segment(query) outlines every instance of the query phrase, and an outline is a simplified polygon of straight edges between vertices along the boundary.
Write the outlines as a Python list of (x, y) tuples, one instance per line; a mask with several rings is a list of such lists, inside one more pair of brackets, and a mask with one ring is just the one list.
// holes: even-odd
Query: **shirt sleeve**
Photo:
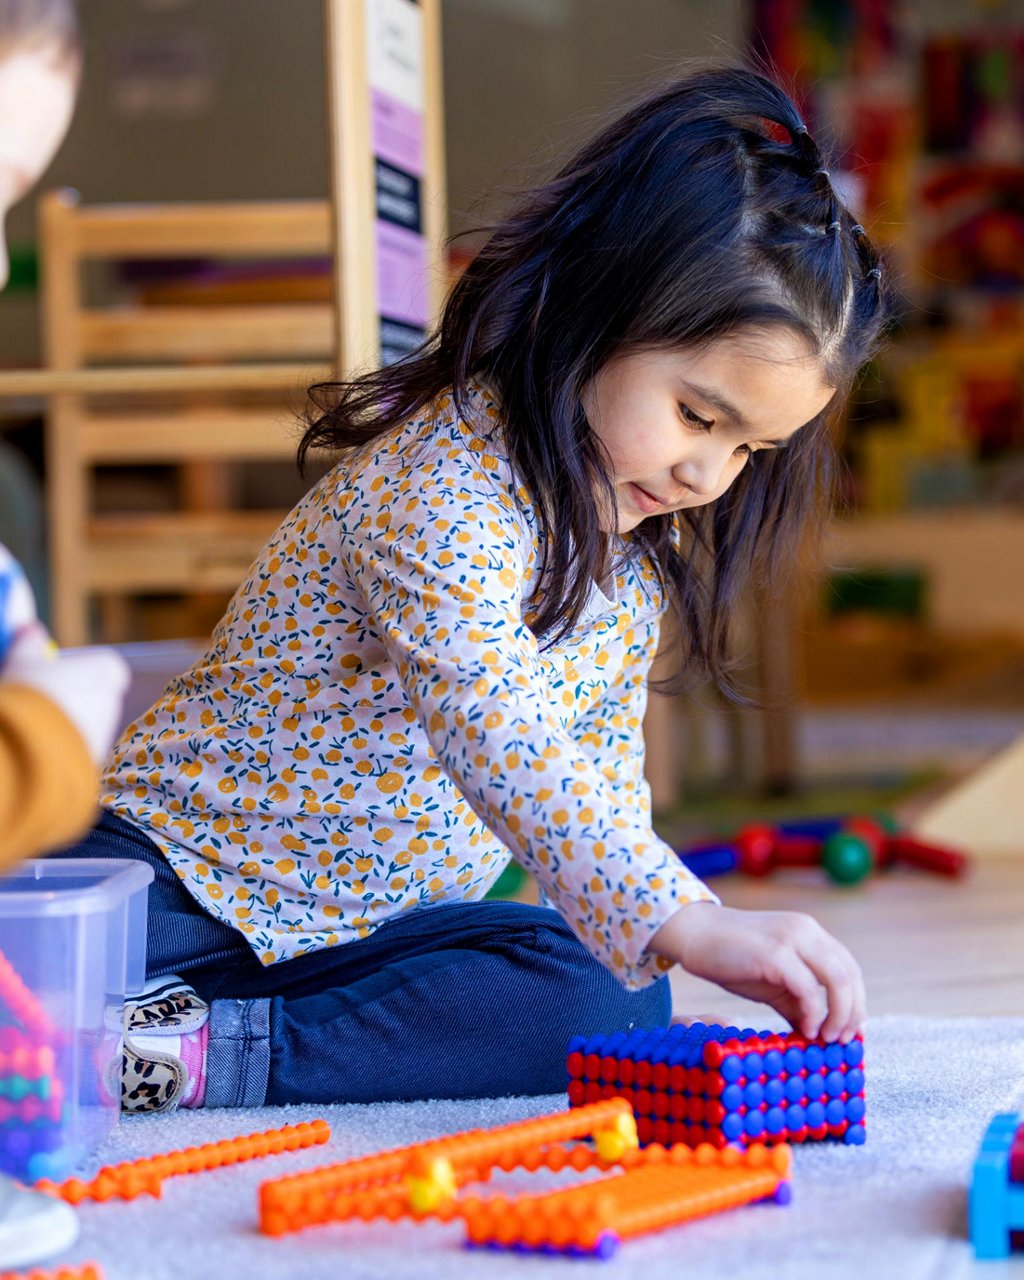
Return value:
[(573, 736), (606, 781), (620, 805), (641, 815), (649, 822), (651, 813), (651, 790), (644, 772), (646, 748), (642, 727), (647, 706), (647, 681), (658, 638), (658, 620), (652, 619), (638, 625), (639, 636), (622, 668), (598, 701), (575, 723)]
[(88, 828), (96, 813), (98, 784), (95, 770), (83, 737), (55, 703), (33, 688), (6, 681), (0, 683), (0, 869), (14, 865), (20, 859), (44, 854), (69, 843)]
[(393, 466), (390, 472), (369, 467), (353, 480), (344, 501), (345, 557), (437, 758), (476, 814), (536, 877), (559, 912), (588, 949), (628, 987), (643, 987), (670, 967), (671, 963), (646, 951), (652, 934), (681, 906), (715, 897), (654, 833), (639, 800), (639, 782), (612, 781), (556, 719), (536, 639), (522, 620), (522, 595), (531, 543), (518, 514), (496, 481), (450, 449), (446, 466), (414, 473)]

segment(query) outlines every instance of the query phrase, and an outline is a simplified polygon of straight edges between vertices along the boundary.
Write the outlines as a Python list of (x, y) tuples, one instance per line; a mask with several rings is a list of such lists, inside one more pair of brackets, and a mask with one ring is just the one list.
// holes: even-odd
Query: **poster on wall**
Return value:
[(430, 316), (427, 246), (423, 220), (423, 181), (425, 169), (425, 102), (422, 10), (417, 0), (367, 0), (367, 62), (369, 73), (371, 131), (375, 194), (375, 244), (380, 352), (381, 364), (391, 363), (415, 349), (425, 338)]

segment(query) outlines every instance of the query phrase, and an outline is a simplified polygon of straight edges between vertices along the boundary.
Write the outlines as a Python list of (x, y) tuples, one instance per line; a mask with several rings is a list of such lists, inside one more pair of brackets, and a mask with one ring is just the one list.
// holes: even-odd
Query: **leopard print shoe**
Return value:
[[(209, 1017), (209, 1007), (185, 981), (173, 975), (150, 981), (139, 995), (125, 1004), (125, 1035), (121, 1075), (121, 1110), (132, 1113), (156, 1113), (174, 1110), (180, 1103), (189, 1084), (188, 1070), (176, 1051), (181, 1043), (181, 1037), (202, 1028)], [(166, 1052), (160, 1041), (167, 1040)]]
[(187, 1086), (187, 1074), (184, 1064), (173, 1055), (157, 1054), (147, 1050), (145, 1056), (136, 1052), (131, 1042), (126, 1039), (122, 1055), (121, 1076), (121, 1111), (129, 1113), (154, 1113), (170, 1111), (176, 1108)]

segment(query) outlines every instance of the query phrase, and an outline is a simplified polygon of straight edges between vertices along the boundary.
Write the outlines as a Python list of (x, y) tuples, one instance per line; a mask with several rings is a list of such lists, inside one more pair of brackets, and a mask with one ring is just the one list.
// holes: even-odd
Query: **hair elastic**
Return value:
[(862, 225), (858, 224), (854, 224), (851, 228), (851, 233), (854, 237), (865, 236), (866, 233)]
[(812, 176), (816, 176), (821, 175), (827, 179), (831, 176), (829, 170), (823, 167), (819, 167), (814, 170)]
[(876, 266), (870, 269), (867, 273), (867, 278), (873, 278), (877, 280), (881, 279), (882, 272), (880, 267)]
[(841, 228), (841, 222), (837, 220), (828, 224), (826, 228), (826, 233), (838, 233)]

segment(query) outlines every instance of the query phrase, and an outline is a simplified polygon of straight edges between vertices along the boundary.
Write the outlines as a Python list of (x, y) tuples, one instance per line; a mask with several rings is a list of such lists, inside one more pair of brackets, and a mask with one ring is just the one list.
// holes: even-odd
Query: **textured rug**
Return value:
[[(565, 1107), (565, 1097), (369, 1106), (305, 1106), (247, 1111), (203, 1111), (124, 1121), (101, 1154), (104, 1163), (323, 1116), (333, 1128), (329, 1145), (165, 1181), (163, 1198), (81, 1206), (82, 1239), (60, 1262), (101, 1262), (108, 1280), (292, 1280), (477, 1280), (642, 1276), (647, 1280), (951, 1280), (967, 1276), (1024, 1276), (1024, 1259), (1009, 1265), (975, 1263), (965, 1235), (965, 1193), (974, 1152), (991, 1114), (1024, 1106), (1024, 1019), (937, 1019), (898, 1018), (874, 1019), (867, 1038), (868, 1140), (866, 1147), (808, 1146), (796, 1149), (792, 1205), (747, 1207), (625, 1243), (609, 1262), (464, 1251), (460, 1223), (335, 1224), (276, 1239), (263, 1238), (256, 1229), (257, 1187), (266, 1178), (468, 1128), (509, 1122)], [(494, 1180), (503, 1189), (536, 1189), (543, 1179), (564, 1185), (565, 1175), (519, 1173)]]

